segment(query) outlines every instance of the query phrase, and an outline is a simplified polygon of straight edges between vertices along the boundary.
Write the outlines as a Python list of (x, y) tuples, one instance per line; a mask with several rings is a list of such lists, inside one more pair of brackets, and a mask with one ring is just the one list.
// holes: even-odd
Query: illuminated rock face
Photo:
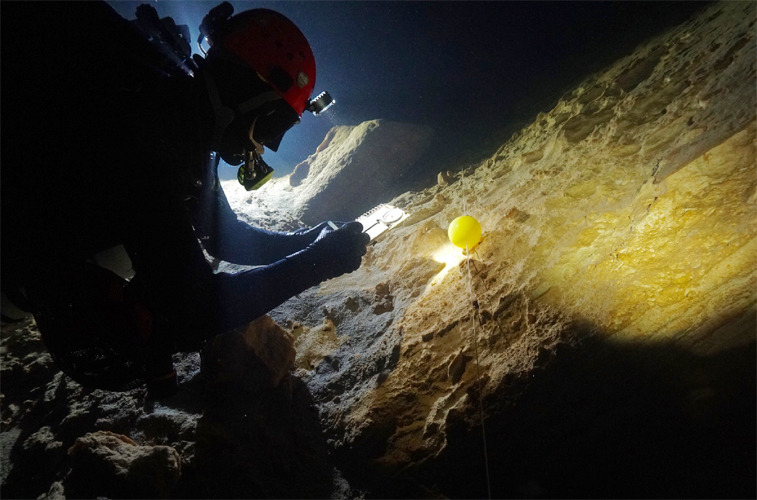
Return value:
[[(642, 372), (663, 367), (688, 373), (689, 368), (743, 348), (754, 359), (757, 276), (757, 180), (755, 156), (755, 5), (746, 2), (714, 4), (692, 21), (646, 44), (602, 74), (592, 76), (498, 150), (489, 160), (422, 192), (402, 194), (391, 202), (412, 214), (403, 225), (381, 236), (356, 273), (328, 282), (276, 317), (282, 323), (298, 321), (301, 372), (313, 391), (336, 450), (382, 470), (399, 471), (449, 486), (444, 477), (470, 459), (484, 468), (482, 462), (455, 454), (465, 448), (459, 436), (480, 436), (479, 401), (492, 428), (512, 433), (522, 422), (507, 427), (509, 408), (530, 397), (529, 380), (549, 378), (549, 365), (563, 366), (561, 355), (584, 363), (600, 342), (605, 365), (584, 364), (599, 380), (616, 378), (616, 349), (655, 349), (655, 355), (634, 354), (657, 361)], [(668, 398), (656, 393), (637, 402), (631, 390), (604, 418), (612, 426), (612, 411), (652, 413), (653, 400), (676, 401), (675, 417), (687, 423), (716, 407), (718, 382), (726, 385), (714, 372), (695, 376), (677, 374)], [(484, 229), (483, 240), (469, 261), (444, 238), (448, 222), (464, 213), (478, 218)], [(571, 489), (544, 489), (545, 477), (533, 481), (510, 479), (516, 490), (499, 490), (503, 494), (570, 496)], [(572, 382), (558, 380), (539, 394), (561, 411), (584, 411), (585, 406), (562, 406), (561, 392)], [(327, 351), (309, 352), (313, 334), (323, 336), (324, 320), (333, 325)], [(517, 468), (504, 470), (508, 455), (489, 449), (503, 461), (491, 461), (492, 476), (512, 475)], [(593, 418), (560, 436), (558, 443), (584, 431)], [(654, 480), (646, 491), (641, 478), (634, 493), (655, 495)], [(613, 489), (587, 488), (575, 493), (613, 494)], [(444, 490), (454, 496), (485, 490)], [(671, 486), (671, 495), (697, 492)], [(748, 393), (755, 382), (744, 380), (741, 394)], [(746, 414), (753, 428), (754, 409), (747, 405)], [(614, 441), (597, 440), (592, 446), (612, 446)], [(530, 459), (522, 448), (511, 453)], [(500, 447), (514, 444), (499, 436)], [(669, 478), (679, 487), (684, 478)]]
[[(3, 496), (25, 498), (109, 494), (99, 470), (77, 461), (76, 439), (98, 430), (122, 435), (127, 455), (135, 443), (170, 457), (169, 466), (150, 463), (146, 476), (161, 479), (143, 494), (189, 497), (328, 497), (421, 497), (702, 498), (755, 497), (755, 310), (757, 283), (757, 178), (755, 146), (755, 3), (725, 2), (709, 6), (690, 22), (650, 42), (603, 73), (591, 77), (475, 168), (438, 174), (439, 185), (386, 200), (411, 214), (402, 225), (378, 237), (359, 270), (299, 295), (270, 314), (291, 337), (266, 318), (215, 341), (202, 370), (199, 353), (176, 356), (181, 392), (167, 401), (149, 402), (140, 390), (117, 394), (83, 388), (57, 371), (32, 321), (4, 328), (0, 356), (2, 417), (0, 475)], [(295, 224), (287, 210), (303, 207), (309, 183), (349, 163), (350, 152), (333, 146), (360, 143), (351, 131), (382, 131), (369, 122), (358, 128), (336, 130), (294, 178), (268, 183), (264, 197), (226, 190), (246, 219), (282, 230)], [(469, 259), (448, 241), (447, 224), (466, 213), (481, 222), (484, 237)], [(112, 440), (103, 438), (93, 452), (107, 455)], [(365, 187), (347, 181), (351, 199)], [(374, 195), (384, 192), (372, 177)], [(335, 465), (343, 475), (328, 476)]]
[(421, 155), (430, 143), (432, 130), (425, 126), (378, 119), (364, 122), (356, 126), (337, 126), (332, 128), (314, 153), (298, 165), (290, 175), (273, 179), (252, 196), (233, 183), (227, 183), (224, 188), (231, 203), (237, 206), (253, 224), (281, 230), (291, 227), (297, 229), (304, 225), (313, 226), (325, 220), (347, 221), (352, 220), (381, 202), (387, 190)]

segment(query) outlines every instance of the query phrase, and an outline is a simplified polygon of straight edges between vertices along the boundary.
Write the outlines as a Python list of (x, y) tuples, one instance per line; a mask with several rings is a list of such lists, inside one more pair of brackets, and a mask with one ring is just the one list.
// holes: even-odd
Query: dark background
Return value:
[[(592, 72), (601, 70), (620, 57), (630, 54), (638, 44), (689, 18), (693, 12), (706, 6), (706, 2), (615, 1), (611, 2), (587, 1), (536, 2), (387, 1), (234, 1), (235, 12), (261, 7), (277, 10), (295, 22), (309, 39), (317, 61), (316, 93), (328, 89), (338, 104), (319, 118), (309, 114), (287, 134), (278, 153), (268, 151), (265, 158), (282, 176), (313, 152), (332, 125), (354, 125), (366, 120), (380, 118), (432, 125), (437, 132), (439, 154), (451, 167), (454, 162), (471, 161), (491, 155), (510, 135), (531, 121), (539, 111), (548, 111), (560, 97)], [(151, 1), (161, 17), (171, 15), (178, 24), (188, 24), (194, 41), (203, 16), (221, 1)], [(144, 2), (110, 0), (110, 4), (127, 19), (133, 19), (136, 6)], [(439, 162), (428, 169), (440, 170)]]

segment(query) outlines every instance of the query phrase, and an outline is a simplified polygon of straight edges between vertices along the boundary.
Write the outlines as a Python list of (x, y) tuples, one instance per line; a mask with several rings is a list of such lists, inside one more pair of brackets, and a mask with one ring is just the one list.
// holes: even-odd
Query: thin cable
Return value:
[[(463, 168), (461, 172), (461, 187), (463, 195), (463, 215), (467, 215), (466, 197), (465, 184), (464, 185), (465, 171), (464, 173), (465, 168)], [(467, 252), (467, 247), (466, 249), (466, 254)]]
[[(478, 311), (478, 305), (473, 293), (472, 281), (470, 251), (466, 243), (465, 251), (468, 276), (468, 287), (470, 300), (474, 308), (472, 318), (472, 328), (473, 342), (476, 365), (476, 381), (478, 392), (479, 413), (482, 432), (484, 459), (486, 478), (486, 482), (488, 498), (492, 498), (486, 433), (484, 420), (483, 403), (483, 390), (481, 386), (481, 380), (480, 365), (478, 349), (477, 335), (475, 327), (476, 319), (476, 314)], [(461, 172), (461, 185), (463, 196), (463, 214), (467, 216), (467, 200), (465, 188), (465, 167)]]
[(488, 498), (492, 499), (488, 456), (487, 441), (484, 418), (483, 403), (483, 390), (481, 386), (481, 378), (479, 357), (477, 335), (475, 326), (476, 322), (476, 314), (478, 311), (478, 304), (473, 295), (472, 278), (470, 267), (470, 252), (466, 244), (466, 256), (468, 275), (468, 279), (469, 297), (473, 306), (472, 325), (472, 331), (474, 351), (476, 362), (476, 380), (478, 388), (478, 395), (479, 411), (482, 433), (484, 458)]
[[(496, 314), (492, 314), (492, 318), (495, 322), (502, 338), (504, 338), (504, 331), (502, 327)], [(485, 280), (481, 277), (481, 281), (487, 293), (487, 295), (491, 296), (491, 293), (487, 285)], [(478, 276), (480, 273), (474, 261), (473, 260), (472, 264), (476, 274)], [(475, 247), (472, 252), (480, 259), (480, 258)], [(481, 321), (481, 326), (484, 327), (483, 319), (479, 313), (479, 318)]]

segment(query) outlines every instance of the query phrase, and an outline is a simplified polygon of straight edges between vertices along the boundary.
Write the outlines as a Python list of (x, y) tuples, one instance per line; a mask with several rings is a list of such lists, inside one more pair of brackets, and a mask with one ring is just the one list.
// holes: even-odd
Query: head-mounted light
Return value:
[(311, 112), (315, 115), (319, 115), (326, 110), (336, 103), (336, 102), (327, 91), (324, 91), (315, 98), (309, 101), (305, 109)]
[(245, 151), (245, 160), (238, 170), (237, 177), (239, 182), (247, 191), (256, 190), (272, 178), (274, 170), (268, 164), (263, 161), (261, 156), (255, 149)]
[[(284, 100), (278, 100), (269, 105), (268, 109), (257, 115), (253, 132), (253, 138), (259, 143), (273, 151), (277, 151), (284, 134), (293, 126), (299, 122), (299, 116)], [(245, 160), (238, 172), (238, 181), (248, 190), (257, 189), (272, 177), (273, 169), (264, 162), (253, 146), (246, 149), (244, 156)], [(315, 98), (310, 100), (305, 109), (318, 116), (336, 103), (328, 92), (323, 92)]]
[[(263, 106), (263, 108), (257, 110), (256, 123), (253, 134), (255, 141), (265, 146), (273, 151), (277, 151), (280, 143), (284, 135), (290, 128), (299, 123), (299, 115), (283, 100), (277, 100)], [(324, 112), (337, 102), (327, 92), (323, 92), (315, 98), (309, 101), (305, 109), (317, 116)]]

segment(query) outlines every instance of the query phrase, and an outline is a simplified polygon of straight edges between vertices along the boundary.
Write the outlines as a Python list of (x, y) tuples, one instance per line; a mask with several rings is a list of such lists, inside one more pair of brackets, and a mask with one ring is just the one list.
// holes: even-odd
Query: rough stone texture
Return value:
[[(268, 316), (264, 316), (252, 322), (243, 330), (230, 332), (216, 337), (210, 341), (204, 350), (203, 370), (205, 375), (215, 382), (226, 379), (236, 382), (250, 378), (250, 384), (262, 385), (258, 378), (263, 378), (262, 387), (277, 387), (293, 369), (296, 352), (293, 346), (293, 339), (290, 333), (280, 327)], [(255, 374), (255, 368), (259, 368), (261, 375)], [(248, 376), (250, 369), (254, 374)]]
[[(419, 158), (430, 143), (432, 132), (428, 127), (379, 119), (368, 121), (356, 126), (337, 126), (331, 129), (314, 154), (298, 165), (290, 175), (272, 179), (264, 187), (252, 194), (228, 185), (224, 187), (231, 202), (243, 206), (243, 217), (269, 227), (314, 225), (324, 220), (352, 220), (382, 201), (382, 196), (396, 187), (398, 178), (403, 176)], [(280, 207), (287, 207), (283, 214)]]
[(0, 434), (2, 449), (2, 497), (7, 498), (72, 498), (95, 497), (126, 498), (207, 498), (211, 497), (326, 498), (335, 489), (351, 496), (349, 484), (334, 469), (311, 396), (303, 382), (291, 376), (294, 359), (291, 336), (265, 316), (242, 330), (220, 336), (206, 350), (202, 368), (199, 353), (174, 356), (181, 389), (177, 395), (162, 401), (146, 400), (144, 390), (115, 393), (83, 388), (55, 369), (32, 320), (3, 326), (0, 365), (2, 372), (2, 428)]
[(299, 188), (293, 212), (306, 224), (315, 224), (325, 219), (350, 220), (373, 207), (392, 185), (394, 179), (417, 160), (428, 144), (432, 131), (422, 126), (379, 120), (374, 120), (352, 127), (341, 126), (334, 129), (319, 148), (320, 150), (308, 160), (309, 169)]
[[(57, 372), (43, 349), (33, 321), (3, 327), (0, 353), (2, 384), (2, 497), (60, 497), (72, 488), (72, 459), (65, 451), (88, 432), (105, 431), (126, 435), (140, 446), (171, 446), (181, 457), (181, 476), (171, 497), (565, 497), (646, 497), (755, 498), (755, 343), (757, 291), (757, 183), (755, 175), (755, 5), (751, 2), (725, 2), (710, 5), (691, 21), (647, 43), (600, 74), (592, 75), (480, 165), (443, 173), (435, 186), (386, 200), (408, 211), (410, 218), (374, 241), (360, 270), (307, 291), (270, 314), (289, 334), (263, 320), (278, 349), (265, 349), (267, 334), (240, 332), (219, 341), (221, 360), (202, 375), (199, 355), (176, 356), (182, 391), (169, 401), (148, 402), (141, 391), (115, 394), (83, 389)], [(273, 185), (273, 191), (237, 195), (233, 183), (224, 186), (244, 218), (271, 227), (295, 227), (291, 194), (318, 171), (309, 163), (297, 187)], [(481, 221), (485, 237), (469, 259), (446, 241), (446, 225), (465, 212)], [(336, 143), (336, 129), (317, 154), (326, 154)], [(289, 333), (297, 352), (293, 361)]]
[(275, 388), (265, 388), (271, 376), (260, 371), (261, 377), (255, 380), (250, 376), (254, 370), (245, 370), (245, 376), (235, 379), (230, 377), (218, 378), (209, 383), (205, 397), (205, 410), (197, 425), (195, 451), (191, 467), (191, 475), (177, 492), (176, 497), (212, 498), (327, 498), (332, 490), (334, 479), (333, 465), (312, 398), (306, 386), (301, 380), (289, 377)]
[[(757, 236), (755, 161), (755, 4), (737, 2), (716, 4), (685, 25), (651, 41), (600, 74), (593, 75), (505, 144), (488, 160), (418, 193), (407, 193), (390, 201), (412, 214), (403, 225), (380, 236), (357, 272), (327, 283), (274, 313), (278, 322), (298, 327), (302, 357), (313, 367), (298, 364), (318, 403), (331, 444), (355, 478), (366, 467), (362, 480), (380, 495), (439, 493), (454, 496), (486, 496), (480, 407), (485, 416), (490, 474), (495, 496), (748, 496), (754, 494), (754, 423), (755, 293), (757, 289)], [(485, 230), (484, 239), (469, 260), (445, 240), (445, 229), (451, 220), (464, 212), (477, 217)]]
[(167, 498), (181, 475), (181, 463), (178, 451), (168, 446), (141, 446), (126, 436), (106, 431), (97, 431), (78, 438), (68, 452), (72, 457), (72, 471), (67, 491), (77, 497), (107, 496), (117, 498)]

